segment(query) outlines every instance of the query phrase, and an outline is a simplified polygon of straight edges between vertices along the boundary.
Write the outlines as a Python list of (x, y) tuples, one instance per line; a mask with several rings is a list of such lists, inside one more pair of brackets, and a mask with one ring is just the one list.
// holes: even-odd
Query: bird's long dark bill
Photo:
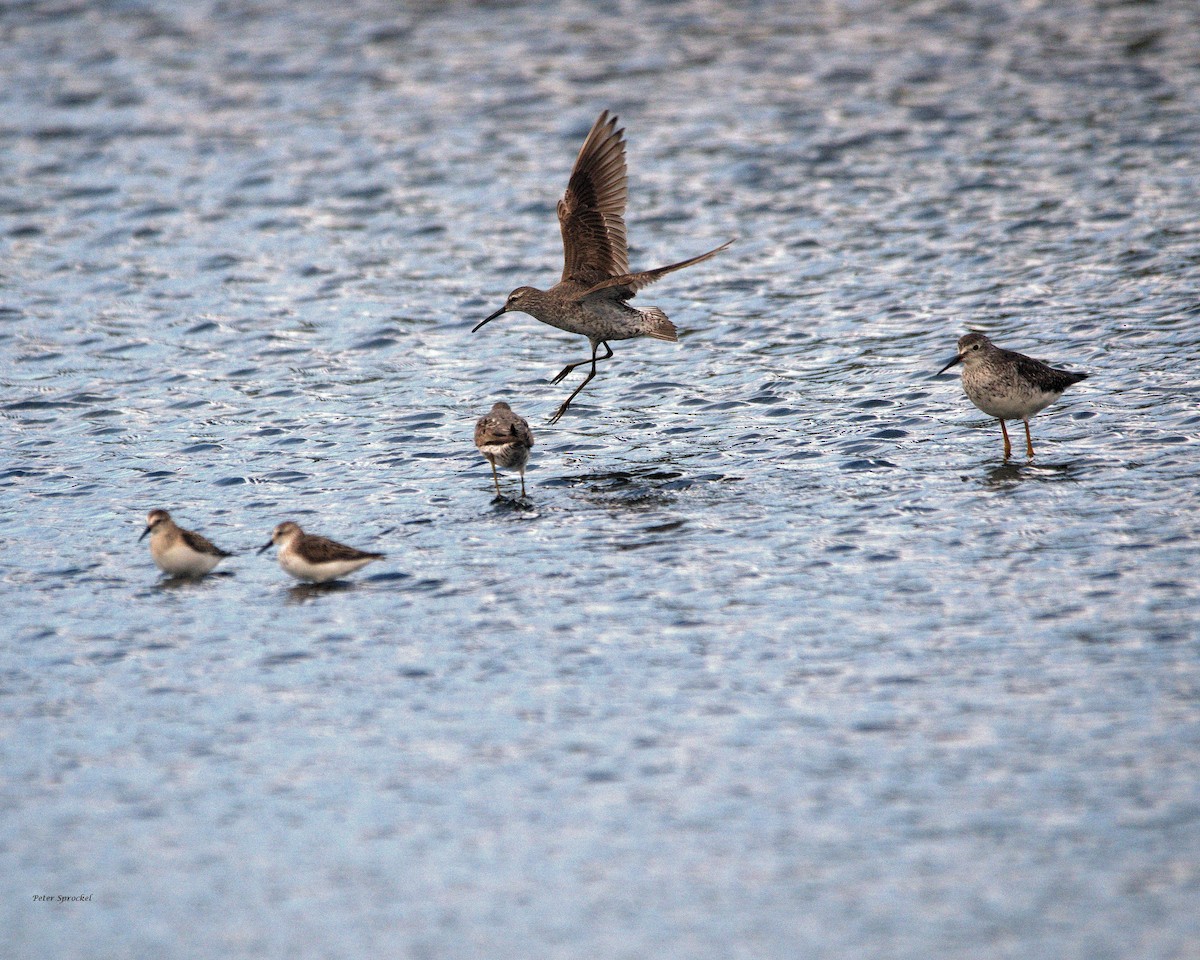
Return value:
[(147, 526), (144, 530), (140, 537), (138, 538), (138, 542), (144, 539), (147, 535), (151, 533), (151, 527)]
[(508, 307), (504, 306), (480, 322), (474, 327), (473, 327), (471, 332), (473, 333), (480, 329), (483, 326), (506, 312), (507, 308)]
[(963, 358), (961, 354), (951, 359), (939, 372), (940, 374), (945, 372), (962, 361)]
[(261, 554), (267, 550), (274, 545), (272, 539), (257, 550), (257, 554)]

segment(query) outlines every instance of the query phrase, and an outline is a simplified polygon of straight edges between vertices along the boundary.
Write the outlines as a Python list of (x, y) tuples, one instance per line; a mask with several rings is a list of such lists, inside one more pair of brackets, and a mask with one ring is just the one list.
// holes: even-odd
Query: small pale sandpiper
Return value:
[(370, 562), (384, 558), (386, 554), (363, 551), (318, 535), (308, 534), (295, 522), (287, 521), (276, 526), (269, 541), (258, 550), (260, 554), (274, 545), (278, 545), (278, 561), (283, 570), (297, 579), (320, 583), (337, 579), (361, 568)]
[(187, 577), (200, 577), (212, 571), (220, 561), (234, 554), (217, 547), (205, 537), (193, 531), (178, 527), (167, 510), (155, 509), (148, 513), (146, 527), (138, 541), (149, 535), (151, 556), (159, 569), (170, 576)]

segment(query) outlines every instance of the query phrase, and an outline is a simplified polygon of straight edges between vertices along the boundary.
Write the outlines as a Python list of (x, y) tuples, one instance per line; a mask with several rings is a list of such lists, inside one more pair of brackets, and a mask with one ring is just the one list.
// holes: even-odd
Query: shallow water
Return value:
[[(0, 655), (0, 918), (12, 956), (642, 957), (1195, 958), (1200, 935), (1200, 671), (1197, 636), (1200, 217), (1200, 14), (1192, 4), (842, 1), (803, 15), (793, 4), (459, 5), (63, 2), (0, 9), (0, 281), (0, 599), (8, 624)], [(602, 107), (617, 110), (629, 134), (631, 262), (652, 267), (740, 238), (730, 251), (642, 292), (677, 322), (682, 342), (625, 341), (559, 425), (544, 422), (574, 385), (548, 380), (588, 345), (516, 314), (469, 333), (517, 284), (551, 285), (561, 256), (553, 209), (583, 135)], [(1092, 376), (1033, 422), (1037, 459), (1002, 461), (999, 432), (939, 370), (965, 329)], [(333, 590), (294, 585), (257, 546), (283, 518), (389, 556)], [(473, 421), (501, 397), (530, 419), (536, 435), (526, 504), (493, 500), (490, 470), (471, 445)], [(152, 506), (240, 554), (199, 583), (161, 582), (137, 538)], [(92, 895), (86, 903), (34, 903), (34, 895)]]

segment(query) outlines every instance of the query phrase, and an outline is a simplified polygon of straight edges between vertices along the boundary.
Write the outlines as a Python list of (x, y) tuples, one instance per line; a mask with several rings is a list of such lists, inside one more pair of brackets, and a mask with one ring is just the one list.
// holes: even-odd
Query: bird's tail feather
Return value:
[(643, 335), (660, 340), (674, 342), (678, 340), (677, 331), (675, 326), (661, 309), (654, 307), (640, 309), (644, 325)]

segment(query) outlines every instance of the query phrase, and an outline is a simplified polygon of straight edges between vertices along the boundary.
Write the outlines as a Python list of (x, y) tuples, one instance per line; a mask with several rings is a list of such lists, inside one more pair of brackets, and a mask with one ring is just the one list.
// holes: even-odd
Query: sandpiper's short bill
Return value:
[[(502, 307), (475, 326), (473, 332), (505, 312), (520, 311), (561, 330), (586, 336), (591, 344), (591, 357), (568, 365), (551, 382), (558, 383), (580, 365), (591, 364), (589, 373), (551, 418), (550, 423), (558, 422), (572, 402), (596, 374), (596, 363), (614, 356), (608, 341), (645, 337), (676, 342), (677, 330), (660, 307), (633, 308), (627, 303), (639, 290), (669, 273), (705, 261), (730, 245), (732, 240), (708, 252), (674, 264), (630, 274), (626, 234), (627, 174), (623, 130), (617, 127), (617, 117), (604, 110), (593, 125), (577, 158), (564, 196), (556, 206), (564, 247), (564, 266), (560, 282), (545, 291), (525, 285), (513, 290)], [(601, 345), (607, 353), (596, 355)]]
[(296, 522), (288, 521), (276, 526), (269, 541), (258, 550), (260, 554), (274, 545), (278, 545), (278, 561), (283, 570), (297, 579), (320, 583), (337, 579), (357, 570), (371, 562), (386, 557), (383, 553), (366, 552), (337, 542), (322, 536), (307, 534)]
[(1011, 456), (1011, 444), (1005, 424), (1006, 420), (1019, 419), (1024, 422), (1027, 445), (1027, 456), (1032, 459), (1034, 454), (1029, 425), (1029, 419), (1057, 400), (1068, 387), (1087, 378), (1088, 374), (1061, 370), (1019, 353), (996, 346), (982, 333), (969, 333), (958, 340), (958, 353), (938, 373), (943, 373), (958, 364), (962, 364), (962, 382), (965, 393), (975, 406), (988, 415), (999, 419), (1002, 430), (1005, 460)]
[(172, 519), (168, 511), (155, 508), (148, 513), (146, 526), (139, 541), (149, 535), (151, 556), (159, 569), (170, 576), (187, 577), (200, 577), (212, 571), (221, 560), (234, 554), (215, 546), (211, 541), (196, 532), (179, 527)]
[(526, 420), (513, 412), (508, 403), (501, 401), (495, 403), (491, 411), (478, 420), (474, 432), (474, 441), (481, 454), (491, 463), (497, 498), (501, 496), (497, 469), (518, 469), (521, 479), (521, 497), (526, 497), (524, 472), (534, 440), (532, 432)]

